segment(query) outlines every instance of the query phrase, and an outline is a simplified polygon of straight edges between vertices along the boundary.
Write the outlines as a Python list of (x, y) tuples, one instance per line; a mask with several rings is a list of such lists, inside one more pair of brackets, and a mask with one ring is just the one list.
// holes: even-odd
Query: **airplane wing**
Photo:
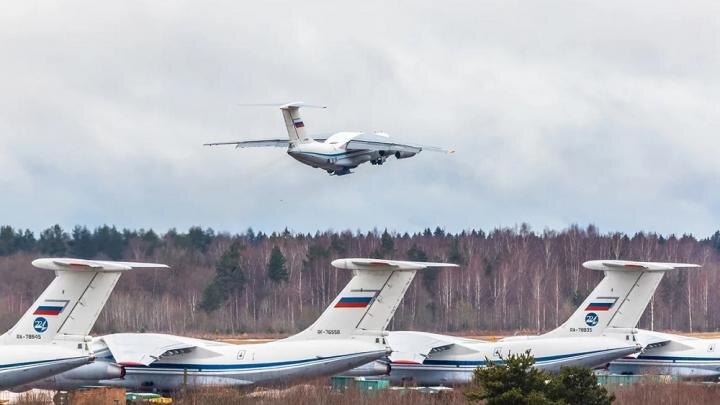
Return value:
[(235, 145), (236, 148), (257, 147), (289, 147), (289, 139), (267, 139), (265, 140), (236, 141), (227, 142), (223, 142), (205, 143), (204, 146)]
[(391, 331), (388, 339), (393, 351), (389, 357), (392, 362), (397, 363), (422, 363), (426, 357), (438, 353), (450, 350), (455, 354), (467, 354), (477, 352), (472, 348), (472, 344), (485, 343), (484, 341), (458, 338), (451, 336), (420, 332)]
[(117, 364), (128, 366), (147, 366), (161, 358), (192, 351), (197, 347), (191, 344), (167, 335), (151, 334), (125, 333), (103, 336), (103, 340), (112, 354)]
[(399, 152), (402, 154), (416, 154), (424, 150), (445, 153), (452, 153), (455, 151), (451, 150), (432, 146), (414, 145), (370, 140), (356, 139), (352, 139), (346, 143), (346, 150), (350, 151), (357, 150), (363, 150), (384, 151), (392, 154)]

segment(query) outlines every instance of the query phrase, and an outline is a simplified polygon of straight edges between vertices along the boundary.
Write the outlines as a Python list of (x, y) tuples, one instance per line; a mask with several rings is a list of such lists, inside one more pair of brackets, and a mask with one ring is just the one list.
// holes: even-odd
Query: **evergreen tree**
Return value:
[(0, 229), (0, 256), (4, 256), (9, 255), (16, 252), (17, 248), (16, 234), (11, 226), (2, 226)]
[(386, 254), (390, 254), (393, 252), (394, 248), (394, 241), (392, 236), (388, 233), (387, 229), (385, 229), (385, 230), (381, 236), (381, 250)]
[(239, 242), (234, 242), (223, 254), (216, 264), (216, 270), (214, 278), (204, 289), (200, 308), (207, 312), (211, 312), (218, 309), (232, 296), (239, 295), (242, 291), (247, 281), (247, 277), (242, 262), (240, 254), (243, 247)]
[(332, 250), (339, 254), (343, 254), (347, 252), (347, 247), (345, 241), (339, 237), (336, 233), (331, 236), (331, 242), (330, 246)]
[(614, 394), (608, 393), (607, 389), (597, 384), (597, 378), (589, 367), (565, 367), (561, 369), (558, 375), (554, 376), (552, 382), (548, 385), (550, 398), (556, 401), (571, 405), (609, 405), (613, 402), (615, 398)]
[(72, 232), (72, 240), (68, 243), (70, 254), (75, 257), (87, 259), (94, 258), (97, 252), (95, 241), (91, 232), (86, 227), (77, 225)]
[(461, 252), (459, 238), (456, 237), (451, 240), (449, 249), (448, 254), (448, 260), (449, 262), (462, 265), (465, 264), (465, 259)]
[(464, 392), (466, 397), (470, 402), (484, 401), (487, 405), (513, 405), (517, 404), (536, 405), (610, 405), (615, 399), (614, 395), (608, 393), (605, 388), (598, 386), (596, 377), (591, 369), (582, 367), (571, 367), (563, 368), (558, 375), (551, 375), (534, 367), (534, 359), (529, 350), (523, 354), (511, 354), (507, 358), (500, 356), (501, 362), (488, 361), (487, 367), (476, 369), (473, 380), (474, 385)]
[(67, 244), (69, 237), (58, 224), (55, 225), (41, 232), (39, 243), (40, 252), (53, 256), (62, 256), (66, 254), (67, 250)]
[(278, 246), (274, 246), (271, 252), (270, 258), (267, 266), (267, 270), (268, 278), (276, 283), (289, 280), (289, 273), (286, 266), (286, 260), (284, 256)]
[(16, 246), (18, 250), (27, 251), (25, 252), (33, 251), (35, 248), (36, 240), (33, 232), (28, 229), (21, 233), (18, 229), (16, 236)]
[(189, 228), (188, 232), (185, 238), (189, 246), (203, 253), (205, 253), (212, 242), (214, 238), (214, 231), (209, 227), (205, 232), (201, 227), (195, 226)]
[(550, 375), (534, 367), (534, 358), (528, 350), (525, 354), (511, 355), (506, 358), (500, 357), (502, 364), (489, 361), (486, 367), (475, 369), (474, 381), (479, 385), (466, 391), (465, 395), (469, 402), (485, 401), (487, 405), (545, 404), (555, 403), (545, 396), (546, 386), (546, 381), (550, 380)]
[[(426, 290), (432, 293), (437, 291), (437, 281), (439, 274), (440, 268), (431, 267), (420, 272), (422, 278), (421, 279), (422, 283)], [(415, 244), (413, 244), (406, 254), (408, 260), (413, 261), (419, 261), (421, 262), (428, 261), (428, 257), (426, 253)]]
[(121, 232), (118, 231), (115, 226), (102, 225), (104, 226), (96, 228), (93, 234), (96, 252), (101, 252), (113, 260), (120, 260), (122, 257), (125, 245), (125, 240)]

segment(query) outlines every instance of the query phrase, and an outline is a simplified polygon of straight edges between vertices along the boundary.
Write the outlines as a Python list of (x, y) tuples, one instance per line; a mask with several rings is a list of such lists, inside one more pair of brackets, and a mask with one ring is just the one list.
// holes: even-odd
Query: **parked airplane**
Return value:
[[(57, 374), (83, 366), (93, 361), (94, 356), (87, 344), (91, 341), (88, 335), (122, 272), (133, 268), (144, 267), (158, 268), (167, 266), (159, 264), (102, 261), (60, 258), (36, 259), (32, 264), (37, 268), (55, 271), (56, 277), (14, 327), (0, 337), (0, 390), (14, 389), (25, 384)], [(121, 367), (106, 364), (110, 373), (121, 376)]]
[[(643, 345), (638, 340), (636, 325), (666, 271), (681, 268), (700, 267), (692, 264), (636, 262), (614, 260), (587, 261), (582, 265), (587, 269), (605, 271), (605, 276), (577, 310), (564, 324), (552, 331), (539, 336), (513, 336), (493, 342), (419, 332), (389, 332), (388, 341), (394, 352), (389, 356), (390, 378), (395, 383), (410, 381), (423, 385), (454, 385), (471, 382), (475, 368), (485, 366), (488, 360), (502, 363), (501, 356), (529, 351), (534, 355), (537, 368), (554, 372), (565, 366), (585, 366), (593, 368), (605, 365), (613, 360), (639, 352)], [(367, 370), (380, 371), (384, 363), (376, 363), (374, 367), (364, 365)], [(358, 375), (359, 371), (353, 370), (347, 374)]]
[(225, 142), (206, 143), (205, 146), (234, 145), (238, 148), (255, 147), (287, 147), (287, 153), (292, 157), (302, 163), (315, 168), (320, 168), (332, 175), (346, 175), (359, 165), (368, 161), (375, 165), (381, 165), (391, 156), (395, 156), (398, 160), (412, 157), (424, 150), (449, 153), (454, 151), (435, 147), (389, 142), (389, 135), (382, 133), (367, 134), (360, 132), (337, 132), (326, 138), (313, 139), (306, 133), (304, 122), (299, 113), (300, 107), (327, 108), (323, 106), (308, 105), (302, 102), (294, 102), (282, 105), (270, 105), (281, 108), (287, 130), (289, 139), (273, 139)]
[[(268, 343), (239, 345), (161, 334), (122, 333), (104, 336), (94, 339), (92, 346), (100, 362), (118, 363), (124, 366), (126, 373), (123, 379), (114, 379), (117, 375), (109, 375), (104, 378), (85, 379), (73, 378), (66, 373), (33, 384), (34, 388), (65, 390), (90, 385), (120, 386), (138, 390), (174, 390), (182, 387), (217, 386), (240, 386), (252, 384), (272, 384), (336, 374), (384, 357), (389, 353), (385, 338), (387, 334), (385, 329), (417, 271), (429, 267), (458, 267), (452, 264), (369, 259), (340, 259), (331, 262), (336, 268), (353, 270), (355, 275), (314, 324), (302, 332), (285, 339)], [(80, 367), (75, 374), (81, 374), (93, 365)]]

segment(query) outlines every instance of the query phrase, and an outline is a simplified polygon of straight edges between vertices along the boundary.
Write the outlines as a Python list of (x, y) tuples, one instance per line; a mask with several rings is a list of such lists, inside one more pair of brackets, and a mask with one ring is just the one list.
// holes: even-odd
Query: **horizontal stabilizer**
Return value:
[(268, 139), (266, 140), (235, 141), (222, 142), (206, 143), (202, 145), (207, 146), (212, 146), (233, 145), (237, 148), (258, 147), (288, 147), (290, 143), (288, 139)]
[(583, 262), (583, 267), (593, 270), (610, 271), (634, 271), (638, 270), (647, 271), (667, 271), (675, 269), (695, 268), (699, 268), (702, 266), (696, 264), (678, 263), (650, 262), (642, 262), (619, 260), (595, 260), (591, 261)]
[(37, 268), (41, 269), (59, 271), (66, 271), (70, 270), (103, 272), (120, 271), (126, 271), (135, 268), (169, 268), (166, 264), (151, 263), (129, 262), (105, 261), (65, 258), (41, 258), (33, 261), (32, 265)]
[(274, 107), (282, 109), (297, 108), (317, 108), (324, 109), (328, 106), (320, 105), (310, 104), (300, 101), (285, 103), (244, 103), (238, 104), (238, 106), (247, 107)]
[(335, 268), (354, 270), (371, 270), (375, 269), (382, 270), (419, 270), (427, 268), (460, 267), (456, 264), (448, 263), (426, 262), (399, 261), (395, 260), (372, 259), (360, 258), (351, 258), (349, 259), (338, 259), (333, 261), (332, 264)]

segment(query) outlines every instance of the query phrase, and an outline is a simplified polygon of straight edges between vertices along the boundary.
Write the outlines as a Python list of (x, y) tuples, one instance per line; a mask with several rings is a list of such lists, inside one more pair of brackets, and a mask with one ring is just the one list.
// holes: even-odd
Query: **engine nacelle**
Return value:
[(91, 380), (95, 381), (122, 378), (126, 375), (126, 369), (122, 366), (114, 363), (102, 362), (95, 362), (90, 364), (67, 371), (61, 374), (62, 377), (72, 380)]
[(342, 376), (351, 377), (359, 377), (374, 376), (389, 375), (391, 370), (390, 364), (384, 361), (374, 361), (358, 367), (341, 373)]
[(395, 157), (398, 159), (403, 159), (412, 157), (416, 155), (418, 153), (410, 152), (404, 152), (399, 151), (395, 152)]

